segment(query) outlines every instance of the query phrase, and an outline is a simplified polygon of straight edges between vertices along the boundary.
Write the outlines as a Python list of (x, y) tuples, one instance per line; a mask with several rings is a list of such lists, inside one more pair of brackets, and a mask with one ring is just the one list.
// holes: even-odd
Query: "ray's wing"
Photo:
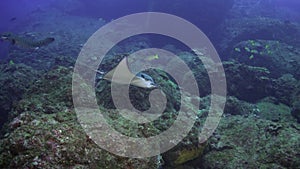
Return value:
[(127, 57), (126, 57), (122, 59), (122, 60), (118, 65), (118, 66), (114, 68), (106, 74), (104, 75), (103, 79), (107, 80), (113, 82), (111, 81), (121, 84), (129, 84), (131, 80), (132, 79), (136, 76), (129, 70), (127, 61)]

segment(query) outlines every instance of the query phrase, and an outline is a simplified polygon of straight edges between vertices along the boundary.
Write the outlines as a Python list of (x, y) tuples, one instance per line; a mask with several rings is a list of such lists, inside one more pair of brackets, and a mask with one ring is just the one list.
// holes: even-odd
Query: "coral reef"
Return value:
[(270, 168), (298, 168), (300, 164), (299, 157), (299, 148), (298, 141), (300, 136), (299, 133), (299, 124), (287, 122), (274, 122), (256, 117), (252, 116), (246, 118), (241, 116), (230, 116), (222, 119), (217, 130), (215, 135), (211, 138), (209, 143), (210, 147), (208, 151), (199, 163), (203, 165), (203, 168)]

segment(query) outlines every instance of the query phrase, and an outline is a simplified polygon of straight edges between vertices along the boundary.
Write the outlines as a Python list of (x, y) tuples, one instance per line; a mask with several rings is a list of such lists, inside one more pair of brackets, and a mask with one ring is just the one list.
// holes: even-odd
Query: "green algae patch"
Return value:
[(172, 150), (168, 151), (164, 157), (165, 160), (169, 167), (170, 166), (179, 166), (197, 158), (200, 158), (202, 155), (207, 145), (206, 141), (205, 143), (198, 145), (180, 146), (178, 146)]
[(201, 156), (206, 146), (206, 143), (205, 145), (201, 145), (190, 149), (185, 149), (179, 152), (177, 159), (174, 161), (174, 165), (178, 165), (182, 164), (199, 157)]

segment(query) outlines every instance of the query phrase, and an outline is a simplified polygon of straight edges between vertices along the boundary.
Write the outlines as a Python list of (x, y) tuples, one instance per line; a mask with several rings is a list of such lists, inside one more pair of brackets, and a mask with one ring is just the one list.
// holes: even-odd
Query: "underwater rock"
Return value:
[(241, 64), (234, 62), (224, 62), (223, 64), (226, 76), (228, 94), (232, 96), (237, 97), (238, 99), (254, 103), (255, 102), (261, 99), (270, 95), (269, 91), (272, 87), (272, 79), (269, 78), (269, 72), (266, 68), (260, 67), (249, 66)]
[(61, 123), (55, 120), (53, 115), (43, 114), (38, 116), (32, 115), (34, 120), (24, 123), (18, 128), (10, 132), (8, 136), (0, 140), (0, 168), (24, 168), (26, 167), (31, 168), (37, 167), (40, 168), (63, 168), (74, 167), (79, 164), (86, 168), (106, 168), (104, 167), (113, 168), (158, 168), (158, 163), (156, 158), (134, 159), (120, 158), (122, 157), (115, 156), (100, 148), (92, 141), (88, 137), (77, 122), (75, 112), (70, 111), (70, 113), (66, 112), (69, 116), (74, 116), (71, 120)]
[(244, 101), (241, 101), (236, 98), (232, 96), (229, 96), (226, 101), (224, 112), (224, 114), (237, 115), (247, 115), (252, 112), (254, 106)]
[(270, 91), (270, 95), (277, 99), (277, 102), (280, 102), (287, 105), (292, 106), (293, 102), (298, 99), (296, 99), (300, 84), (300, 82), (294, 78), (294, 76), (290, 74), (284, 74), (284, 75), (277, 79), (274, 79), (273, 82), (272, 88)]
[(23, 121), (18, 118), (16, 118), (8, 125), (13, 129), (14, 129), (18, 127), (20, 127), (23, 122)]
[(6, 121), (12, 108), (14, 103), (18, 102), (23, 96), (24, 94), (28, 89), (31, 84), (40, 76), (41, 72), (39, 72), (35, 70), (30, 67), (23, 64), (17, 64), (12, 61), (8, 63), (1, 63), (0, 66), (0, 83), (1, 87), (0, 90), (0, 114), (1, 112), (0, 125), (2, 125)]
[(16, 111), (16, 116), (24, 110), (37, 112), (49, 114), (56, 113), (60, 112), (73, 105), (72, 98), (72, 82), (71, 84), (72, 76), (72, 68), (61, 67), (57, 67), (57, 68), (47, 73), (42, 77), (38, 80), (29, 88), (25, 94), (25, 98), (21, 100), (15, 109)]
[(247, 0), (239, 1), (241, 0), (235, 0), (232, 8), (230, 12), (230, 14), (232, 17), (233, 18), (240, 18), (240, 19), (244, 18), (259, 17), (272, 15), (275, 9), (275, 6), (271, 5), (275, 2), (273, 1), (265, 1)]
[[(128, 159), (115, 156), (101, 149), (91, 141), (78, 123), (72, 105), (71, 86), (72, 68), (58, 67), (45, 75), (28, 89), (23, 98), (16, 107), (14, 113), (22, 122), (12, 128), (0, 142), (0, 168), (18, 168), (22, 167), (59, 168), (71, 167), (100, 168), (108, 167), (113, 168), (158, 168), (160, 164), (157, 157), (142, 159)], [(300, 138), (299, 131), (299, 124), (291, 124), (284, 120), (271, 121), (263, 117), (269, 117), (272, 113), (283, 112), (288, 113), (284, 107), (279, 111), (275, 104), (268, 104), (262, 103), (263, 106), (255, 105), (262, 113), (256, 116), (250, 114), (246, 117), (238, 115), (224, 117), (220, 122), (220, 126), (209, 141), (207, 146), (198, 146), (198, 134), (205, 119), (205, 111), (198, 111), (197, 118), (194, 126), (187, 137), (174, 148), (162, 155), (166, 168), (186, 168), (190, 166), (200, 166), (204, 168), (220, 168), (224, 167), (233, 168), (242, 167), (240, 168), (275, 167), (295, 168), (300, 167), (298, 160), (300, 148), (298, 142)], [(176, 105), (177, 95), (170, 101), (168, 111), (164, 113), (162, 118), (154, 123), (143, 126), (138, 126), (127, 119), (121, 118), (115, 110), (108, 110), (104, 112), (110, 124), (121, 133), (134, 137), (152, 136), (168, 128), (176, 118)], [(154, 71), (152, 75), (162, 86), (167, 94), (176, 94), (178, 86), (162, 72)], [(266, 70), (253, 67), (229, 64), (227, 68), (233, 72), (241, 70), (252, 72), (256, 72), (256, 75), (264, 75)], [(248, 105), (232, 97), (232, 107), (242, 105), (235, 114), (245, 114), (248, 110)], [(142, 102), (148, 98), (138, 88), (132, 88), (141, 99), (141, 106), (146, 108), (147, 102)], [(107, 96), (111, 92), (105, 89), (109, 84), (103, 81), (99, 89), (101, 96)], [(188, 105), (191, 100), (196, 98), (189, 96), (185, 101), (184, 105)], [(270, 108), (271, 106), (275, 110), (264, 116)], [(49, 112), (48, 106), (56, 107)], [(208, 98), (203, 98), (207, 104)], [(200, 105), (206, 110), (206, 105)]]
[(255, 103), (256, 110), (255, 112), (258, 117), (264, 119), (269, 120), (275, 122), (291, 122), (295, 121), (292, 116), (291, 113), (291, 108), (288, 106), (284, 104), (279, 102), (279, 104), (276, 100), (274, 101), (273, 102), (272, 98), (266, 98), (264, 99), (263, 99), (256, 104)]
[[(290, 122), (286, 122), (278, 123), (263, 119), (260, 119), (254, 116), (245, 117), (237, 115), (235, 116), (224, 117), (221, 121), (214, 135), (209, 140), (209, 150), (203, 154), (203, 158), (196, 161), (193, 163), (206, 169), (213, 168), (288, 168), (300, 168), (299, 154), (300, 148), (298, 141), (300, 137), (299, 131), (295, 127), (291, 127)], [(296, 123), (293, 123), (293, 125), (300, 126)]]
[(231, 53), (230, 58), (235, 60), (240, 63), (252, 66), (263, 67), (267, 68), (270, 72), (269, 77), (278, 78), (285, 74), (289, 74), (293, 75), (296, 79), (300, 80), (300, 67), (299, 69), (300, 61), (299, 55), (300, 53), (300, 48), (293, 46), (291, 46), (285, 43), (277, 41), (265, 40), (248, 40), (237, 43)]
[(300, 101), (298, 100), (294, 102), (293, 105), (291, 113), (297, 120), (299, 124), (300, 122)]
[(279, 41), (284, 43), (296, 45), (299, 47), (300, 31), (300, 27), (297, 23), (288, 24), (281, 20), (270, 18), (264, 17), (242, 18), (236, 18), (225, 20), (218, 30), (219, 31), (215, 34), (219, 34), (219, 38), (220, 42), (218, 47), (224, 55), (222, 57), (230, 58), (230, 54), (233, 46), (242, 41), (254, 39), (269, 40)]
[(296, 88), (293, 92), (292, 97), (292, 102), (291, 107), (292, 105), (292, 110), (291, 114), (297, 119), (298, 123), (300, 123), (300, 83), (299, 80)]
[(294, 76), (290, 74), (284, 74), (278, 78), (274, 78), (270, 77), (270, 73), (269, 70), (263, 67), (250, 66), (243, 64), (235, 62), (225, 62), (223, 63), (226, 75), (228, 94), (237, 98), (240, 100), (246, 101), (251, 103), (255, 103), (266, 97), (273, 97), (278, 103), (280, 102), (287, 105), (291, 106), (297, 96), (294, 95), (299, 92), (298, 91), (300, 85), (298, 80), (294, 78)]
[[(98, 147), (86, 134), (77, 120), (72, 104), (71, 90), (72, 88), (72, 68), (58, 67), (45, 75), (33, 85), (26, 93), (23, 98), (15, 108), (13, 113), (16, 118), (10, 123), (12, 126), (0, 141), (0, 168), (73, 168), (77, 167), (88, 168), (148, 168), (159, 168), (159, 163), (157, 157), (141, 159), (129, 159), (116, 156)], [(125, 123), (128, 122), (120, 119), (113, 121), (114, 123), (126, 132), (131, 128), (129, 135), (147, 133), (153, 133), (149, 124), (142, 132), (140, 128), (134, 128), (131, 123)], [(47, 107), (54, 105), (55, 109), (49, 114)], [(107, 111), (108, 114), (117, 114), (113, 111)]]
[[(72, 107), (72, 97), (71, 88), (72, 68), (58, 67), (45, 74), (29, 88), (24, 97), (14, 109), (14, 113), (15, 120), (20, 119), (23, 123), (18, 123), (12, 119), (12, 126), (4, 138), (0, 142), (2, 148), (0, 150), (0, 166), (5, 168), (8, 167), (17, 167), (24, 166), (29, 168), (35, 166), (46, 168), (51, 166), (56, 168), (70, 166), (74, 166), (79, 165), (92, 168), (103, 168), (104, 166), (112, 168), (158, 168), (159, 164), (156, 157), (145, 159), (128, 159), (115, 156), (102, 150), (93, 143), (86, 135), (77, 121), (75, 112)], [(176, 92), (178, 92), (177, 85), (170, 80), (165, 79), (167, 76), (161, 72), (154, 71), (152, 75), (162, 87), (165, 93), (171, 96), (169, 100), (167, 111), (160, 120), (148, 125), (136, 125), (127, 119), (123, 118), (113, 109), (104, 112), (110, 125), (114, 126), (117, 131), (132, 137), (142, 137), (154, 135), (168, 128), (176, 118), (176, 111), (177, 99)], [(180, 146), (182, 152), (176, 161), (176, 164), (182, 164), (195, 158), (200, 157), (204, 148), (194, 146), (201, 123), (198, 121), (191, 134)], [(136, 87), (131, 88), (133, 100), (139, 96), (138, 104), (143, 108), (147, 108), (147, 93)], [(190, 96), (184, 100), (186, 105), (198, 112), (190, 103), (191, 99), (198, 99)], [(110, 90), (100, 89), (101, 97), (110, 95)], [(105, 81), (101, 81), (100, 87), (104, 85), (110, 86)], [(199, 111), (199, 118), (202, 114)], [(26, 158), (23, 154), (27, 154)]]

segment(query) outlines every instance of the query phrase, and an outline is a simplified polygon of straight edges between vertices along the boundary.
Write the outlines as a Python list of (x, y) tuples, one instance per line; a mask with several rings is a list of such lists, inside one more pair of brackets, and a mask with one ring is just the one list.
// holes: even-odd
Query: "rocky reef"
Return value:
[[(266, 92), (260, 97), (253, 99), (248, 95), (239, 95), (239, 90), (264, 91), (258, 88), (267, 82), (277, 83), (279, 88), (285, 88), (287, 82), (291, 83), (288, 77), (272, 78), (266, 68), (250, 66), (233, 62), (228, 62), (224, 64), (228, 79), (230, 97), (227, 100), (224, 116), (213, 136), (206, 142), (199, 145), (198, 140), (198, 135), (205, 120), (209, 107), (209, 95), (202, 98), (187, 98), (184, 104), (188, 105), (190, 99), (198, 99), (201, 103), (194, 126), (186, 138), (172, 149), (156, 157), (145, 159), (131, 159), (118, 157), (103, 150), (96, 145), (83, 130), (78, 122), (73, 108), (71, 88), (72, 68), (58, 66), (37, 79), (23, 92), (21, 100), (13, 106), (4, 136), (1, 140), (1, 162), (0, 167), (29, 168), (59, 168), (63, 167), (84, 168), (106, 167), (113, 168), (184, 168), (198, 166), (205, 168), (240, 167), (248, 168), (261, 166), (294, 168), (299, 166), (299, 145), (298, 145), (300, 125), (292, 115), (292, 108), (288, 106), (291, 102), (284, 104), (284, 98), (278, 99), (270, 92)], [(161, 118), (144, 126), (140, 126), (121, 117), (114, 109), (109, 96), (109, 82), (100, 79), (96, 86), (99, 105), (109, 108), (105, 113), (109, 123), (119, 131), (129, 136), (142, 137), (155, 135), (167, 129), (175, 120), (178, 108), (179, 91), (177, 85), (163, 72), (154, 70), (148, 72), (163, 88), (165, 93), (175, 97), (170, 97), (166, 109)], [(134, 104), (144, 110), (149, 106), (147, 94), (144, 89), (133, 87), (131, 89)], [(278, 93), (294, 99), (295, 92), (284, 92), (288, 89)], [(234, 84), (243, 80), (250, 85), (253, 84), (253, 89), (240, 84)], [(195, 69), (202, 70), (201, 65), (194, 66)], [(107, 60), (108, 64), (116, 60)], [(270, 91), (275, 90), (271, 86)], [(259, 81), (263, 84), (257, 85)]]
[(6, 122), (9, 115), (8, 113), (13, 107), (23, 96), (23, 95), (33, 83), (36, 79), (38, 79), (41, 73), (41, 72), (35, 70), (30, 67), (23, 64), (16, 64), (12, 61), (9, 62), (5, 64), (0, 64), (0, 83), (1, 87), (0, 92), (0, 111), (1, 115), (0, 122), (1, 126)]
[(156, 158), (142, 159), (127, 159), (116, 156), (98, 147), (83, 130), (77, 120), (76, 115), (72, 107), (71, 86), (72, 69), (63, 67), (59, 67), (45, 75), (31, 87), (19, 104), (13, 111), (14, 116), (8, 125), (8, 130), (1, 142), (1, 149), (0, 164), (1, 168), (63, 168), (67, 167), (80, 168), (157, 168), (159, 163)]

